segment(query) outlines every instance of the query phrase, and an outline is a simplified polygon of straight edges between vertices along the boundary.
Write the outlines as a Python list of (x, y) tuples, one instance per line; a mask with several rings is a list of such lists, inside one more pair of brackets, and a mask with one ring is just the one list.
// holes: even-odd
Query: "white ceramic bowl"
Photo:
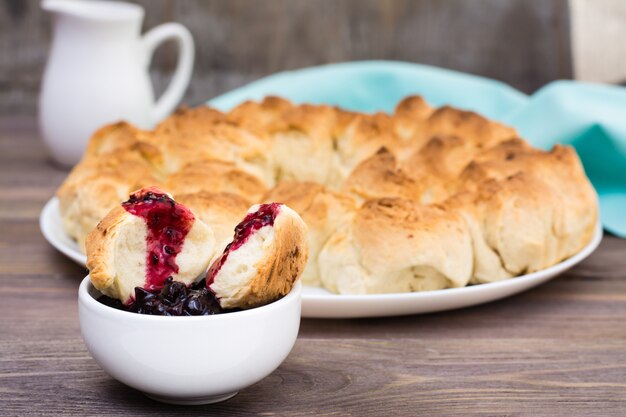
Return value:
[(274, 371), (285, 359), (294, 345), (299, 330), (301, 306), (301, 283), (297, 283), (289, 294), (279, 300), (268, 305), (244, 311), (211, 316), (185, 317), (150, 316), (122, 311), (103, 305), (96, 300), (100, 294), (92, 285), (88, 275), (81, 283), (79, 291), (79, 306), (80, 328), (87, 348), (98, 364), (113, 378), (143, 392), (148, 396), (159, 401), (177, 404), (206, 404), (225, 400), (235, 395), (238, 391), (259, 381)]

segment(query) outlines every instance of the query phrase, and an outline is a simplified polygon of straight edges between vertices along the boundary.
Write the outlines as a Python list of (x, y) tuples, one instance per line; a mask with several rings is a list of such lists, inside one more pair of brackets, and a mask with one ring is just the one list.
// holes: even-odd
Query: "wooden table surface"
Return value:
[(523, 294), (486, 305), (436, 314), (393, 318), (348, 320), (303, 320), (296, 346), (281, 367), (267, 378), (225, 402), (209, 406), (182, 407), (159, 404), (114, 380), (102, 371), (87, 352), (80, 335), (77, 313), (77, 288), (86, 271), (57, 252), (43, 239), (38, 227), (38, 213), (67, 173), (49, 163), (32, 118), (0, 118), (0, 415), (49, 415), (313, 415), (396, 416), (400, 415), (491, 416), (626, 416), (626, 242), (607, 235), (597, 252), (575, 268), (547, 284)]

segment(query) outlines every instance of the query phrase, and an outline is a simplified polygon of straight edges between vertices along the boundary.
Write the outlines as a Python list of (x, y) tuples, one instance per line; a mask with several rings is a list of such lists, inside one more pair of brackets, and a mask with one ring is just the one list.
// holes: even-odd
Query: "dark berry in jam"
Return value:
[(181, 250), (186, 236), (190, 230), (195, 219), (193, 214), (185, 207), (177, 203), (165, 193), (154, 187), (148, 187), (131, 194), (129, 200), (121, 204), (126, 211), (145, 220), (148, 230), (146, 241), (147, 245), (146, 274), (146, 289), (151, 290), (160, 289), (163, 285), (165, 279), (179, 270), (176, 260), (176, 256)]
[(171, 316), (190, 316), (211, 315), (229, 312), (236, 310), (225, 310), (221, 308), (218, 301), (212, 292), (208, 290), (204, 279), (188, 287), (183, 283), (174, 281), (169, 276), (161, 289), (147, 290), (140, 287), (135, 288), (134, 302), (126, 306), (118, 300), (103, 295), (97, 300), (106, 305), (117, 309), (141, 314)]
[(213, 263), (209, 269), (206, 276), (206, 283), (208, 288), (213, 282), (215, 277), (227, 259), (229, 253), (239, 248), (248, 240), (252, 233), (261, 228), (268, 225), (272, 226), (279, 212), (281, 203), (270, 203), (266, 204), (261, 204), (255, 212), (247, 214), (243, 221), (234, 228), (235, 233), (232, 242), (227, 245), (222, 255), (217, 259)]

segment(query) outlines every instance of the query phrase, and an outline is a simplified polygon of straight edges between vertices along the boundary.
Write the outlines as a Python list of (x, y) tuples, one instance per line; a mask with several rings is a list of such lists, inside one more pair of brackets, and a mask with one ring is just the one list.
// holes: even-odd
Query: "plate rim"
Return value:
[(40, 229), (44, 237), (55, 249), (74, 261), (79, 264), (86, 267), (86, 256), (73, 248), (66, 245), (56, 234), (52, 225), (55, 222), (62, 221), (56, 213), (60, 214), (60, 202), (58, 197), (54, 196), (48, 200), (40, 212), (39, 221)]

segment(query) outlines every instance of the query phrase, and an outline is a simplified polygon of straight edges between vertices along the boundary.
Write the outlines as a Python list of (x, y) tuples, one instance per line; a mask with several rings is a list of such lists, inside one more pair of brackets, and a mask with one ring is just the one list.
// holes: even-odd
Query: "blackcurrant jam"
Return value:
[(219, 314), (236, 311), (232, 309), (225, 310), (221, 308), (218, 301), (212, 292), (208, 290), (204, 279), (187, 287), (184, 283), (173, 281), (172, 277), (167, 277), (162, 288), (149, 290), (136, 286), (133, 303), (126, 305), (117, 300), (104, 295), (98, 298), (98, 301), (106, 305), (120, 310), (142, 314), (168, 316), (198, 316)]
[(194, 215), (184, 206), (175, 202), (171, 197), (156, 188), (152, 187), (143, 189), (131, 195), (129, 200), (121, 204), (126, 211), (145, 220), (148, 231), (146, 239), (147, 247), (146, 270), (146, 283), (145, 288), (149, 291), (163, 288), (165, 279), (178, 272), (179, 268), (176, 262), (176, 257), (182, 249), (184, 241), (195, 220)]

